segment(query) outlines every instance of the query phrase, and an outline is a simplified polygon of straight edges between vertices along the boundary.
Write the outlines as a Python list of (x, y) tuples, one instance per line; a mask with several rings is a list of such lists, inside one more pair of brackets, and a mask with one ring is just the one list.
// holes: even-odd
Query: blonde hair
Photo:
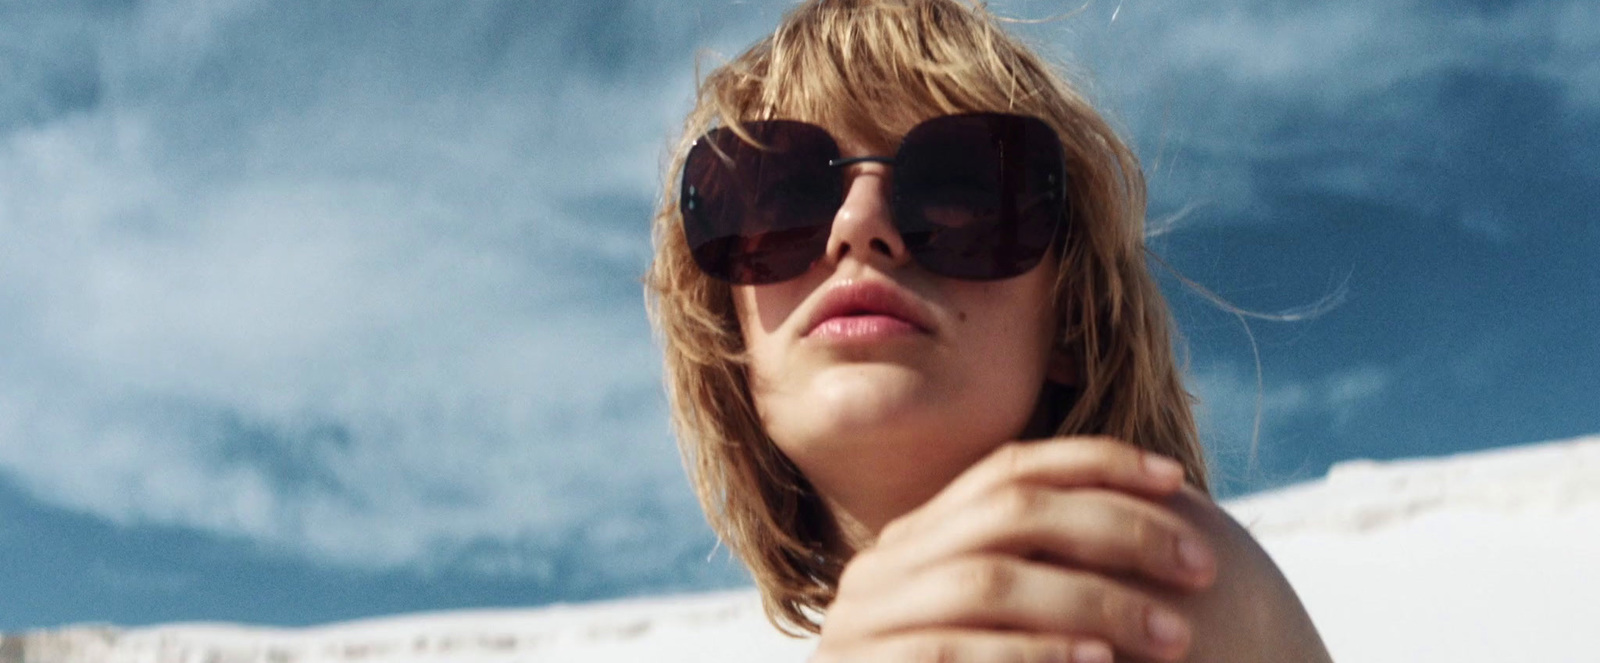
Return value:
[(1059, 347), (1079, 360), (1083, 380), (1075, 391), (1046, 388), (1039, 405), (1056, 435), (1109, 435), (1181, 461), (1196, 486), (1208, 486), (1203, 456), (1173, 348), (1169, 311), (1146, 264), (1144, 249), (1145, 182), (1136, 158), (1089, 103), (1036, 55), (1005, 32), (985, 9), (951, 0), (809, 0), (788, 13), (775, 32), (704, 78), (668, 172), (666, 194), (652, 222), (656, 256), (646, 276), (648, 305), (663, 345), (673, 422), (688, 473), (712, 528), (747, 565), (761, 593), (768, 617), (782, 631), (820, 632), (816, 617), (833, 599), (849, 552), (830, 549), (831, 517), (805, 478), (763, 431), (747, 381), (745, 352), (728, 285), (705, 276), (693, 262), (682, 229), (676, 186), (689, 145), (713, 125), (768, 118), (804, 119), (874, 146), (886, 146), (927, 117), (971, 111), (1001, 111), (1039, 117), (1055, 129), (1066, 152), (1071, 208), (1055, 291)]

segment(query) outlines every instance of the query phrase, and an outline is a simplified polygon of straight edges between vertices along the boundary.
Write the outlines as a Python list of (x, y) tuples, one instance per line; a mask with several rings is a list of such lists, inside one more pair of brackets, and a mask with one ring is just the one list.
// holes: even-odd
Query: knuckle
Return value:
[(1136, 559), (1142, 560), (1145, 570), (1163, 575), (1169, 575), (1179, 563), (1177, 558), (1178, 542), (1181, 537), (1180, 532), (1174, 531), (1170, 525), (1148, 515), (1138, 515), (1131, 519), (1130, 534), (1135, 550)]
[(1071, 514), (1073, 535), (1062, 543), (1063, 548), (1073, 553), (1078, 561), (1112, 564), (1124, 559), (1130, 552), (1127, 548), (1130, 536), (1134, 536), (1127, 523), (1115, 510), (1104, 494), (1097, 491), (1081, 491), (1072, 497), (1072, 507)]
[(957, 565), (953, 571), (952, 588), (956, 596), (981, 605), (999, 603), (1008, 597), (1014, 591), (1016, 576), (1012, 569), (996, 562), (985, 560), (979, 560)]
[(903, 655), (897, 658), (908, 663), (957, 663), (959, 656), (956, 644), (948, 639), (933, 637), (923, 637), (909, 640), (905, 642)]
[(1075, 604), (1073, 614), (1080, 615), (1084, 618), (1084, 632), (1115, 640), (1125, 641), (1134, 618), (1129, 616), (1130, 608), (1128, 598), (1108, 579), (1085, 573), (1071, 601)]
[(907, 516), (902, 516), (889, 521), (889, 522), (881, 528), (877, 541), (879, 545), (890, 543), (900, 540), (904, 536), (909, 526), (907, 523)]
[(1133, 467), (1137, 468), (1141, 460), (1141, 451), (1133, 446), (1112, 438), (1101, 438), (1096, 445), (1096, 453), (1102, 464), (1108, 467), (1123, 468)]
[(1129, 535), (1135, 548), (1145, 559), (1155, 561), (1164, 561), (1164, 556), (1161, 552), (1168, 537), (1164, 529), (1148, 517), (1140, 515), (1132, 517), (1129, 529)]
[(1000, 473), (1007, 480), (1012, 480), (1025, 474), (1029, 468), (1028, 447), (1018, 442), (1007, 442), (992, 453)]
[(1110, 598), (1109, 588), (1102, 583), (1090, 581), (1085, 583), (1078, 593), (1076, 601), (1080, 605), (1077, 614), (1090, 615), (1094, 622), (1091, 626), (1094, 631), (1103, 635), (1110, 635), (1114, 632), (1112, 628), (1116, 621), (1115, 609)]
[(1101, 596), (1099, 617), (1101, 621), (1101, 629), (1108, 637), (1125, 642), (1131, 642), (1130, 637), (1139, 632), (1138, 617), (1135, 613), (1136, 609), (1125, 599), (1117, 596), (1112, 592), (1105, 592)]
[(1057, 663), (1072, 660), (1073, 653), (1071, 641), (1057, 639), (1041, 646), (1034, 652), (1035, 656), (1025, 659), (1030, 663)]
[(1001, 522), (1016, 522), (1025, 521), (1036, 515), (1042, 507), (1042, 496), (1037, 489), (1024, 486), (1013, 485), (997, 490), (993, 497), (992, 507), (994, 517)]
[(1120, 449), (1118, 444), (1103, 438), (1091, 438), (1077, 442), (1065, 458), (1067, 462), (1076, 467), (1078, 472), (1084, 475), (1085, 479), (1102, 481), (1111, 480), (1126, 464), (1124, 450)]
[(1147, 601), (1129, 591), (1108, 591), (1104, 593), (1102, 601), (1102, 618), (1107, 635), (1128, 644), (1142, 644), (1146, 639), (1145, 617)]

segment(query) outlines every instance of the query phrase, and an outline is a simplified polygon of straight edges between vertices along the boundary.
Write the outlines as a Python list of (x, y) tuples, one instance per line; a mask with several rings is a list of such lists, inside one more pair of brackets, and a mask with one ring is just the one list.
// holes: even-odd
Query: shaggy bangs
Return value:
[(757, 58), (740, 57), (706, 79), (701, 99), (718, 125), (733, 126), (733, 120), (792, 119), (824, 126), (838, 137), (856, 140), (875, 148), (889, 148), (916, 124), (931, 117), (967, 112), (1006, 112), (1050, 118), (1050, 99), (1072, 94), (996, 26), (993, 18), (980, 6), (963, 6), (955, 2), (836, 0), (811, 3), (794, 11), (779, 29), (752, 52)]

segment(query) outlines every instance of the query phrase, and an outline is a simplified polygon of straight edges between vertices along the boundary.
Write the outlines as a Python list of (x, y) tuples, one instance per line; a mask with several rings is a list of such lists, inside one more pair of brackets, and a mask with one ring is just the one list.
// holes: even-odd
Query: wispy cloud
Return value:
[(1369, 407), (1391, 391), (1396, 378), (1394, 370), (1374, 365), (1360, 365), (1318, 376), (1296, 379), (1274, 378), (1258, 381), (1254, 366), (1220, 362), (1191, 371), (1188, 382), (1199, 400), (1197, 415), (1201, 425), (1202, 438), (1221, 478), (1230, 483), (1229, 491), (1257, 489), (1309, 477), (1297, 475), (1309, 452), (1298, 439), (1285, 439), (1288, 431), (1312, 429), (1324, 431), (1333, 438), (1365, 407)]
[(552, 7), (517, 2), (396, 6), (371, 15), (340, 5), (171, 1), (108, 9), (67, 5), (1, 22), (6, 54), (26, 74), (0, 104), (0, 365), (0, 469), (38, 499), (126, 524), (170, 524), (251, 540), (289, 554), (364, 568), (454, 566), (538, 576), (555, 550), (577, 544), (614, 558), (593, 572), (667, 578), (676, 549), (704, 557), (706, 541), (669, 437), (657, 366), (637, 280), (648, 258), (648, 220), (667, 138), (689, 99), (692, 46), (734, 28), (646, 3), (611, 2)]
[(1095, 3), (1087, 13), (1108, 15), (1121, 4), (1118, 20), (1091, 28), (1045, 26), (1040, 32), (1094, 66), (1100, 97), (1130, 124), (1152, 172), (1158, 211), (1199, 204), (1205, 223), (1299, 223), (1286, 202), (1312, 195), (1400, 208), (1431, 223), (1443, 221), (1492, 242), (1512, 242), (1529, 231), (1513, 221), (1531, 204), (1546, 216), (1572, 217), (1552, 201), (1593, 196), (1590, 165), (1599, 154), (1590, 137), (1600, 124), (1600, 71), (1592, 55), (1600, 49), (1600, 19), (1584, 0), (1549, 2), (1380, 2), (1310, 3), (1254, 0), (1230, 3)]

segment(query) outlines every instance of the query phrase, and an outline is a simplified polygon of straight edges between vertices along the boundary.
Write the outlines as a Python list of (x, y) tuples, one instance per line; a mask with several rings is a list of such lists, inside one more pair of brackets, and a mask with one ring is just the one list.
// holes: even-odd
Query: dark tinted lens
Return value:
[(740, 284), (771, 283), (793, 278), (805, 272), (825, 251), (831, 221), (842, 201), (842, 184), (838, 171), (828, 163), (839, 156), (838, 146), (824, 129), (813, 125), (790, 121), (761, 121), (744, 125), (757, 144), (750, 144), (726, 127), (711, 131), (692, 148), (686, 160), (680, 200), (688, 243), (699, 267), (713, 277)]
[(1052, 128), (1035, 118), (1001, 114), (971, 114), (936, 118), (915, 127), (904, 139), (895, 160), (894, 203), (896, 222), (909, 250), (927, 270), (944, 276), (974, 280), (991, 280), (1017, 276), (1033, 268), (1048, 250), (1064, 211), (1064, 172), (1062, 148)]

